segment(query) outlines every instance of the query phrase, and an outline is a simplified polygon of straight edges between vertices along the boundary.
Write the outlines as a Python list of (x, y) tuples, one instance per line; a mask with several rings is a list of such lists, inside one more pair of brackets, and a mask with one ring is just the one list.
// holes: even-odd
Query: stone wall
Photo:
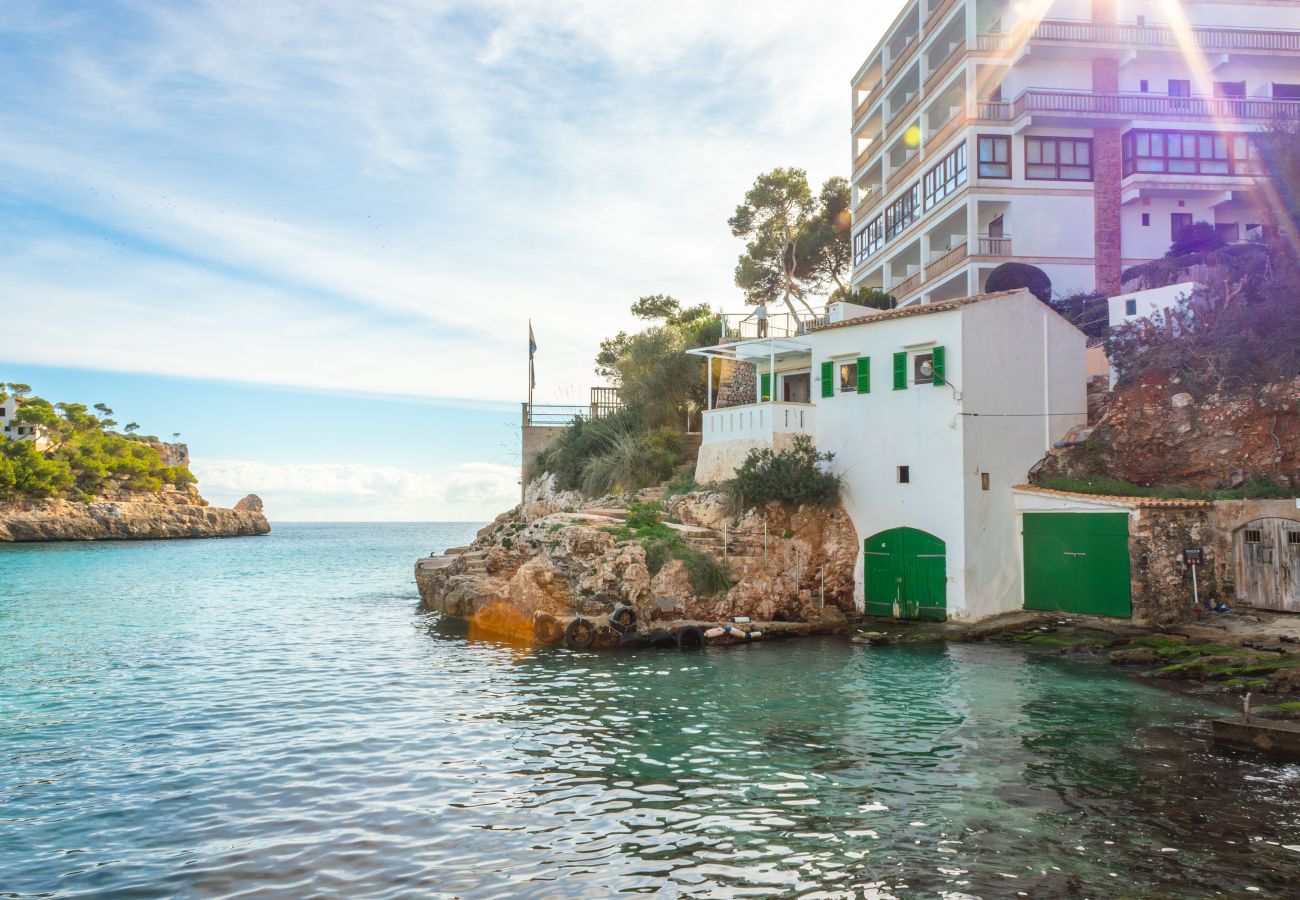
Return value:
[(1207, 565), (1212, 557), (1217, 582), (1221, 587), (1222, 601), (1232, 604), (1236, 599), (1236, 565), (1234, 540), (1237, 530), (1249, 522), (1262, 518), (1280, 518), (1296, 521), (1300, 527), (1300, 507), (1295, 499), (1271, 499), (1267, 500), (1245, 500), (1219, 501), (1214, 504), (1209, 541), (1206, 549)]
[(1201, 602), (1211, 599), (1217, 602), (1224, 596), (1216, 574), (1216, 546), (1212, 539), (1212, 507), (1204, 505), (1182, 508), (1142, 507), (1129, 518), (1129, 546), (1133, 620), (1137, 624), (1149, 627), (1163, 627), (1190, 621), (1195, 615), (1191, 577), (1188, 567), (1181, 561), (1184, 548), (1200, 546), (1206, 550), (1206, 563), (1197, 575)]
[(715, 404), (716, 408), (757, 403), (757, 371), (754, 364), (742, 362), (728, 362), (729, 370), (722, 375)]

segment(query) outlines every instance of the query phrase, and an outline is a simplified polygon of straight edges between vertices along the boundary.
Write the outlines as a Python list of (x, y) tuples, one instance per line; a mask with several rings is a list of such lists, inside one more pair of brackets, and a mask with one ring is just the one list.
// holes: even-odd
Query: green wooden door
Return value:
[(1131, 617), (1131, 597), (1128, 543), (1128, 517), (1126, 513), (1025, 513), (1023, 534), (1025, 591), (1025, 608), (1122, 617)]
[(864, 541), (864, 575), (867, 613), (871, 615), (941, 621), (946, 620), (946, 549), (943, 540), (922, 531), (904, 527), (880, 532)]

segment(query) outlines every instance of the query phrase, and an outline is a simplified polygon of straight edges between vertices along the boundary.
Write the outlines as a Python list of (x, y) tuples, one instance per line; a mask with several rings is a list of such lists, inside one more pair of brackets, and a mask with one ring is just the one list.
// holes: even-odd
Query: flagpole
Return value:
[(535, 383), (534, 369), (533, 332), (530, 318), (528, 323), (529, 331), (529, 359), (528, 382), (528, 399), (529, 417), (532, 418), (534, 381)]

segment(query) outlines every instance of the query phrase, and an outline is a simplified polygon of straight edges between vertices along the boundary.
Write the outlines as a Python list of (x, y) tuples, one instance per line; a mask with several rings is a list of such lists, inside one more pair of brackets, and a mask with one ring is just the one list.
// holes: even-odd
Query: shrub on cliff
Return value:
[(563, 431), (555, 441), (538, 455), (534, 463), (535, 471), (553, 474), (559, 487), (566, 490), (579, 490), (592, 496), (617, 491), (633, 491), (660, 482), (669, 477), (681, 458), (681, 436), (670, 431), (645, 429), (636, 410), (623, 410), (608, 417), (592, 420), (578, 419)]
[(691, 546), (675, 531), (662, 522), (660, 516), (661, 506), (658, 502), (642, 503), (632, 502), (629, 507), (626, 523), (620, 528), (610, 529), (619, 540), (636, 540), (644, 548), (647, 568), (652, 575), (658, 574), (670, 560), (677, 559), (684, 564), (694, 593), (701, 597), (715, 596), (730, 589), (733, 583), (730, 571), (725, 564), (710, 553)]
[(824, 468), (834, 457), (831, 453), (819, 454), (810, 438), (800, 434), (790, 449), (775, 452), (768, 448), (752, 449), (738, 470), (734, 478), (724, 484), (724, 490), (734, 508), (741, 509), (763, 505), (773, 500), (797, 506), (804, 504), (822, 506), (836, 505), (839, 501), (840, 477)]

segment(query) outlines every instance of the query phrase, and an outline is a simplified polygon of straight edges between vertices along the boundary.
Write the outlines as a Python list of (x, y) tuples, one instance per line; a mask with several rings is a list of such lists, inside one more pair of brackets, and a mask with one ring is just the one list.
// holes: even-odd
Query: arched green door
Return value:
[(866, 608), (867, 615), (940, 621), (946, 620), (946, 545), (941, 539), (917, 529), (902, 527), (880, 532), (864, 540), (864, 561)]

